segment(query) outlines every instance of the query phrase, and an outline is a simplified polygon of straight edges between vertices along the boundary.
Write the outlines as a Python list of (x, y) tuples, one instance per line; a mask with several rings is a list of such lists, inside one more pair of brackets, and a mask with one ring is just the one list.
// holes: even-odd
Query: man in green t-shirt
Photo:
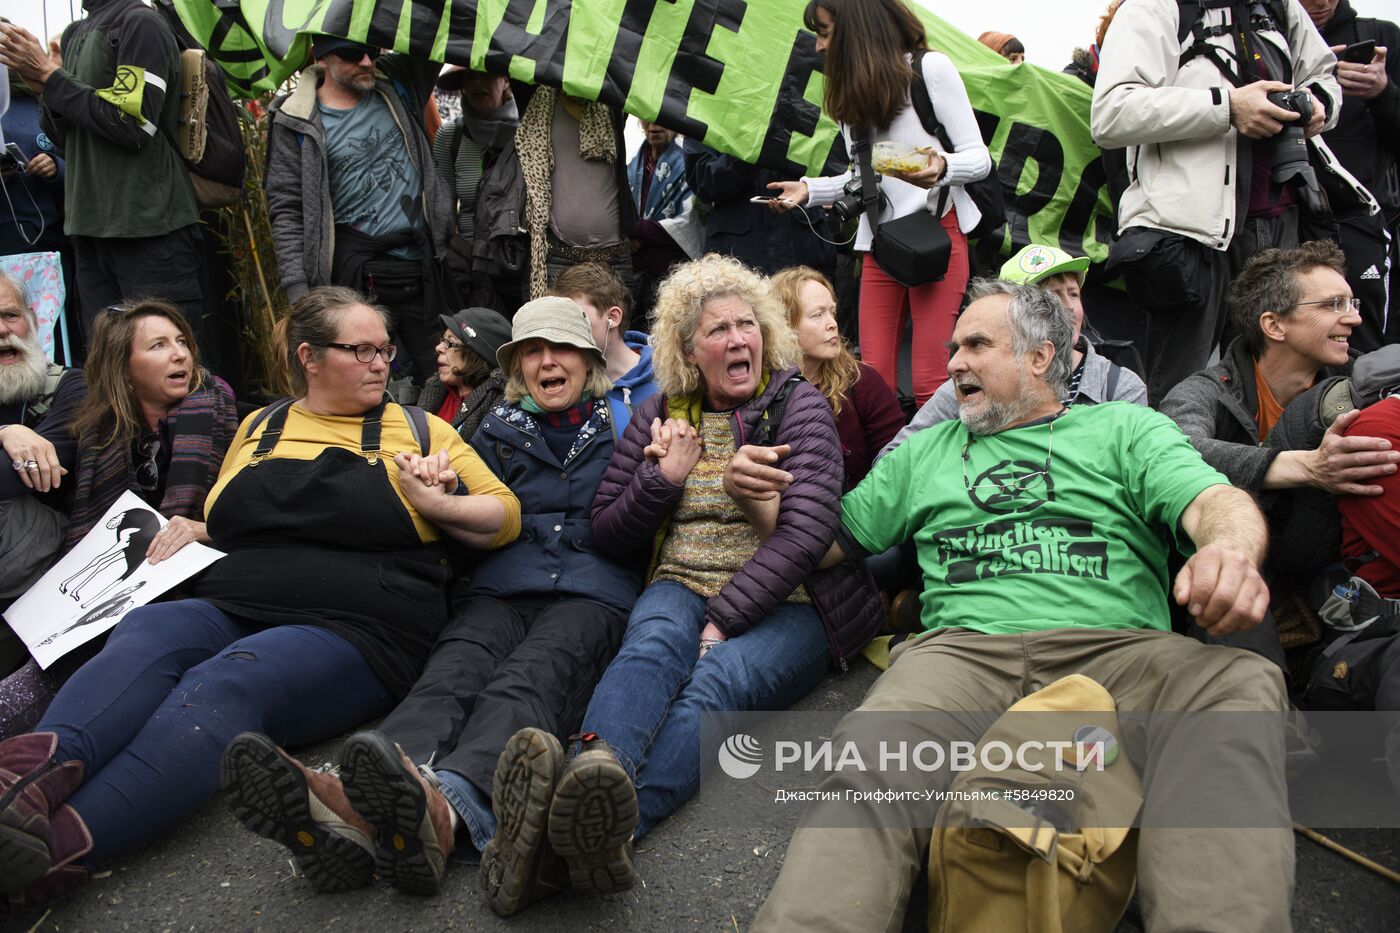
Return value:
[[(1191, 555), (1169, 590), (1208, 632), (1225, 633), (1259, 624), (1269, 595), (1257, 568), (1265, 553), (1266, 527), (1253, 500), (1204, 463), (1175, 425), (1156, 412), (1127, 402), (1068, 408), (1061, 403), (1070, 369), (1071, 317), (1055, 297), (1037, 288), (986, 280), (973, 286), (971, 303), (957, 322), (949, 373), (958, 394), (959, 418), (917, 433), (879, 462), (869, 476), (842, 499), (842, 522), (824, 567), (844, 553), (869, 554), (913, 538), (925, 581), (922, 606), (923, 634), (901, 645), (860, 708), (835, 731), (833, 746), (861, 739), (856, 720), (869, 711), (1004, 711), (1018, 700), (1071, 673), (1102, 684), (1122, 711), (1286, 711), (1287, 705), (1279, 669), (1251, 653), (1188, 639), (1169, 631), (1167, 557), (1173, 543)], [(1168, 730), (1148, 729), (1133, 758), (1153, 764), (1144, 777), (1150, 798), (1154, 788), (1248, 788), (1256, 819), (1248, 829), (1143, 829), (1138, 864), (1148, 928), (1286, 930), (1294, 868), (1280, 744), (1267, 728), (1237, 739), (1183, 776)], [(753, 929), (837, 930), (869, 927), (872, 906), (899, 918), (929, 849), (930, 825), (891, 828), (872, 805), (867, 830), (835, 829), (815, 808), (795, 835), (779, 878)], [(846, 802), (873, 779), (862, 771), (835, 770), (820, 787)], [(762, 535), (777, 499), (757, 490), (745, 509)], [(922, 776), (937, 786), (947, 787), (947, 774)], [(1230, 865), (1228, 884), (1217, 867)]]

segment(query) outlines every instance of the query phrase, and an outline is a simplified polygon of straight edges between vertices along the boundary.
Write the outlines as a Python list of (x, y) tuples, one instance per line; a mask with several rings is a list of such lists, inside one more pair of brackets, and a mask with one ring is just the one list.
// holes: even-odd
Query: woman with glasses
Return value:
[[(125, 576), (144, 560), (159, 561), (190, 540), (208, 541), (203, 522), (205, 498), (214, 484), (238, 420), (230, 386), (200, 367), (197, 347), (188, 322), (176, 307), (158, 300), (145, 300), (108, 308), (96, 318), (84, 374), (90, 389), (71, 426), (79, 441), (74, 499), (63, 551), (76, 547), (124, 492), (131, 491), (171, 521), (147, 546), (118, 540)], [(43, 671), (32, 659), (0, 684), (0, 739), (19, 734), (32, 727), (64, 681), (102, 646), (100, 641), (77, 649)], [(79, 589), (70, 594), (81, 600), (93, 595)]]
[[(508, 377), (506, 401), (492, 409), (472, 439), (472, 447), (521, 500), (522, 536), (505, 548), (482, 557), (464, 587), (423, 673), (408, 696), (377, 728), (351, 737), (342, 749), (340, 778), (309, 772), (262, 734), (242, 734), (225, 751), (224, 772), (234, 812), (250, 828), (289, 847), (311, 885), (324, 893), (368, 885), (374, 874), (400, 890), (424, 895), (438, 890), (454, 845), (481, 851), (481, 879), (492, 907), (501, 915), (515, 912), (540, 867), (516, 845), (492, 843), (493, 835), (513, 837), (525, 809), (540, 806), (516, 795), (495, 795), (492, 788), (515, 766), (550, 771), (560, 763), (559, 739), (575, 732), (594, 687), (616, 651), (642, 580), (638, 556), (605, 557), (594, 544), (589, 515), (597, 489), (630, 411), (608, 396), (607, 366), (582, 309), (568, 298), (547, 297), (528, 302), (513, 317), (513, 338), (497, 354)], [(512, 742), (512, 735), (527, 726), (539, 731)], [(304, 846), (303, 834), (322, 843)], [(354, 809), (336, 807), (347, 798)]]
[(519, 503), (448, 425), (429, 415), (421, 418), (384, 398), (390, 363), (397, 351), (388, 341), (385, 313), (348, 288), (315, 288), (295, 304), (276, 328), (294, 396), (251, 415), (240, 425), (205, 507), (205, 535), (225, 555), (195, 580), (188, 599), (137, 608), (117, 625), (103, 650), (62, 688), (35, 731), (0, 743), (0, 887), (15, 909), (29, 906), (85, 881), (92, 865), (137, 847), (180, 820), (219, 788), (219, 758), (228, 742), (246, 729), (266, 733), (282, 744), (301, 745), (329, 737), (387, 711), (412, 686), (446, 618), (448, 569), (439, 545), (444, 534), (476, 548), (498, 548), (519, 534)]
[(501, 346), (510, 340), (511, 324), (500, 314), (488, 308), (473, 307), (440, 317), (444, 329), (437, 347), (437, 372), (427, 379), (418, 400), (419, 407), (434, 413), (457, 429), (463, 439), (470, 440), (486, 414), (503, 400), (507, 376), (497, 367), (496, 353)]

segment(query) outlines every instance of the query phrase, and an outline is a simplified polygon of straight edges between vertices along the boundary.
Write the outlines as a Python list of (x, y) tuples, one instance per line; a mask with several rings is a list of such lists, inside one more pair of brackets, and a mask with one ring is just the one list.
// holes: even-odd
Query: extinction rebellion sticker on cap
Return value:
[(1022, 253), (1019, 262), (1021, 270), (1031, 275), (1037, 274), (1055, 263), (1054, 254), (1047, 248), (1040, 246), (1033, 246)]

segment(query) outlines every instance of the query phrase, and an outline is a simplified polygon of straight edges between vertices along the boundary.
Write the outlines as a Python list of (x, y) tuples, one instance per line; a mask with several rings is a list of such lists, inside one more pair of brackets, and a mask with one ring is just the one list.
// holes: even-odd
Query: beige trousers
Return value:
[[(1139, 835), (1138, 867), (1141, 903), (1147, 930), (1240, 933), (1289, 931), (1294, 859), (1283, 766), (1282, 727), (1222, 743), (1205, 757), (1172, 747), (1174, 726), (1186, 717), (1154, 717), (1134, 753), (1144, 780), (1144, 826)], [(1279, 668), (1255, 654), (1163, 632), (1066, 629), (1020, 635), (987, 635), (954, 628), (927, 633), (896, 648), (891, 668), (876, 681), (861, 707), (838, 726), (833, 742), (859, 741), (861, 715), (875, 711), (995, 712), (1069, 674), (1080, 673), (1100, 683), (1114, 698), (1120, 713), (1158, 711), (1286, 711), (1287, 701)], [(927, 864), (930, 829), (891, 825), (887, 815), (871, 816), (868, 828), (829, 828), (851, 823), (849, 802), (836, 820), (828, 803), (811, 804), (793, 837), (780, 876), (752, 926), (754, 931), (900, 931), (910, 892)], [(1213, 788), (1237, 792), (1247, 784), (1253, 813), (1268, 813), (1267, 828), (1214, 828), (1208, 815), (1191, 828), (1147, 826), (1147, 810), (1155, 799), (1199, 805), (1209, 815)], [(867, 775), (834, 772), (821, 783), (822, 790), (868, 789)]]

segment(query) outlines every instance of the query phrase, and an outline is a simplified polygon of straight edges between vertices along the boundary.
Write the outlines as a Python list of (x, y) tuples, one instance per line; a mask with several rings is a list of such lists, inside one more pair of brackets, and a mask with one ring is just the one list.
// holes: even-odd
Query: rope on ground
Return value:
[(1294, 831), (1323, 847), (1340, 855), (1384, 878), (1396, 884), (1400, 884), (1400, 873), (1381, 865), (1374, 861), (1309, 828), (1294, 823)]

